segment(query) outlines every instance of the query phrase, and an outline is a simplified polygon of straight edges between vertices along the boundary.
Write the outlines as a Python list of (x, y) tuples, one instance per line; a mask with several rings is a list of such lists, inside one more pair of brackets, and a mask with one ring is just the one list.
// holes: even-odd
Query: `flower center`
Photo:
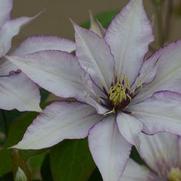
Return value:
[(118, 109), (122, 109), (126, 107), (130, 102), (132, 98), (133, 94), (133, 90), (132, 92), (131, 87), (128, 78), (124, 75), (125, 76), (120, 76), (122, 77), (115, 82), (110, 88), (108, 92), (108, 100), (111, 106), (113, 111), (116, 111)]
[(131, 85), (127, 77), (123, 74), (120, 78), (115, 80), (110, 87), (108, 91), (105, 90), (103, 91), (106, 96), (107, 97), (100, 97), (99, 102), (100, 100), (101, 105), (105, 106), (105, 107), (110, 110), (106, 112), (105, 115), (115, 113), (120, 110), (123, 111), (127, 112), (125, 109), (138, 92), (139, 88), (143, 87), (142, 86), (142, 84), (141, 80), (137, 79), (133, 85)]
[(114, 106), (118, 106), (121, 102), (126, 100), (129, 99), (131, 100), (131, 98), (128, 91), (129, 90), (127, 86), (126, 86), (120, 82), (118, 81), (115, 85), (111, 86), (109, 90), (109, 99), (112, 103)]
[(181, 181), (181, 170), (178, 168), (172, 168), (168, 174), (168, 181)]

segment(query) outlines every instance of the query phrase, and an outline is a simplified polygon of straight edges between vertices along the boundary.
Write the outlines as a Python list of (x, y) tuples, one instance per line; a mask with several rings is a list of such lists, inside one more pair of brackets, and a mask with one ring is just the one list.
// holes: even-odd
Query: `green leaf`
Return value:
[(135, 146), (133, 146), (131, 152), (130, 158), (131, 158), (135, 161), (141, 165), (144, 165), (146, 163), (144, 161), (140, 156)]
[(12, 167), (12, 161), (11, 157), (12, 157), (11, 151), (12, 150), (7, 148), (17, 143), (22, 137), (26, 129), (36, 115), (36, 113), (25, 113), (13, 122), (12, 123), (10, 126), (9, 130), (9, 134), (6, 142), (2, 150), (0, 150), (0, 162), (4, 164), (0, 164), (0, 173), (1, 177), (2, 175), (7, 173), (11, 171)]
[(10, 150), (5, 149), (1, 149), (3, 150), (0, 150), (0, 176), (2, 176), (7, 173), (11, 171), (11, 166), (12, 162), (11, 158), (11, 154)]
[(96, 168), (90, 177), (88, 181), (102, 181), (102, 178), (100, 173), (98, 169), (99, 168)]
[(32, 174), (32, 179), (37, 180), (39, 179), (40, 181), (41, 177), (41, 172), (40, 174), (41, 167), (45, 158), (45, 157), (47, 154), (47, 152), (43, 152), (41, 153), (36, 155), (29, 158), (28, 160), (28, 164)]
[(0, 175), (0, 181), (14, 181), (13, 176), (14, 175), (10, 172), (6, 174), (1, 177)]
[(19, 141), (21, 140), (22, 136), (23, 136), (25, 131), (35, 117), (36, 117), (37, 113), (27, 113), (25, 114), (24, 114), (14, 121), (10, 126), (8, 137), (5, 145), (7, 147), (11, 146), (15, 144)]
[(87, 140), (66, 140), (53, 148), (50, 153), (50, 161), (52, 173), (54, 180), (55, 181), (74, 181), (72, 180), (80, 181), (84, 181), (88, 180), (88, 179), (94, 170), (95, 169), (95, 165), (90, 154), (88, 147)]
[(43, 162), (41, 169), (42, 181), (54, 181), (52, 177), (52, 175), (50, 165), (50, 156), (51, 155), (47, 154)]

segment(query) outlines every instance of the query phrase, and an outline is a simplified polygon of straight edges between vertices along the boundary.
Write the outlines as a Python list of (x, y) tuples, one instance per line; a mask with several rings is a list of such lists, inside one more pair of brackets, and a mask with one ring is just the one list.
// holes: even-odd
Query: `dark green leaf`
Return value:
[(11, 153), (11, 149), (8, 149), (8, 147), (13, 145), (17, 143), (22, 137), (26, 129), (36, 115), (35, 113), (24, 113), (23, 115), (16, 120), (10, 125), (8, 137), (3, 149), (1, 150), (0, 151), (0, 175), (2, 175), (10, 171), (11, 171), (12, 167)]
[(133, 145), (130, 157), (138, 163), (142, 165), (143, 163), (144, 165), (144, 162), (141, 158), (138, 152), (134, 146)]
[(102, 178), (100, 173), (97, 167), (92, 174), (88, 181), (102, 181)]
[(43, 152), (41, 153), (36, 155), (29, 158), (28, 160), (28, 164), (32, 174), (32, 179), (41, 179), (41, 172), (40, 174), (41, 167), (46, 156), (47, 152)]
[(72, 180), (81, 181), (87, 181), (91, 174), (94, 170), (95, 169), (95, 165), (90, 154), (88, 147), (87, 140), (67, 140), (55, 146), (52, 150), (51, 149), (50, 156), (51, 168), (54, 180), (55, 181), (74, 181)]
[(43, 164), (42, 165), (41, 171), (42, 179), (44, 181), (54, 181), (52, 177), (52, 175), (50, 165), (50, 158), (49, 153), (44, 160)]
[(5, 146), (7, 147), (11, 146), (15, 144), (19, 141), (20, 141), (25, 131), (35, 117), (36, 117), (37, 113), (27, 113), (25, 114), (24, 114), (13, 122), (10, 127), (9, 132), (8, 138), (6, 143)]
[(0, 150), (0, 176), (1, 176), (11, 171), (11, 166), (12, 162), (11, 158), (11, 154), (10, 150), (5, 149), (1, 149), (3, 150)]
[(10, 172), (6, 174), (1, 177), (0, 175), (0, 181), (14, 181), (13, 176), (14, 175)]

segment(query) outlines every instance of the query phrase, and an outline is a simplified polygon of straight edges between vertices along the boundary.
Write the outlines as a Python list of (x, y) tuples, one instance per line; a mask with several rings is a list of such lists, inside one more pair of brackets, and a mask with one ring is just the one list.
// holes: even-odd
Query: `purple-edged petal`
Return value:
[(16, 66), (4, 57), (3, 56), (0, 60), (0, 76), (6, 76), (13, 71), (17, 71), (18, 70), (17, 66)]
[(177, 165), (178, 157), (178, 137), (174, 135), (166, 133), (159, 133), (154, 135), (150, 135), (140, 134), (139, 137), (139, 144), (136, 146), (138, 151), (140, 155), (145, 161), (149, 167), (153, 169), (158, 175), (166, 173), (169, 168), (169, 166), (175, 166)]
[(0, 108), (3, 109), (7, 110), (16, 109), (20, 111), (41, 111), (41, 108), (39, 107), (40, 99), (39, 89), (37, 87), (32, 81), (23, 74), (21, 73), (18, 74), (9, 76), (10, 77), (0, 77), (0, 95), (1, 99), (0, 104)]
[(13, 56), (7, 57), (16, 65), (35, 82), (44, 88), (58, 96), (63, 97), (83, 97), (84, 95), (84, 85), (85, 83), (83, 79), (84, 73), (80, 67), (76, 57), (70, 54), (64, 52), (58, 51), (42, 51), (37, 53), (29, 55), (22, 57)]
[[(152, 66), (147, 66), (147, 71), (145, 66), (144, 70), (148, 73), (152, 74), (153, 71), (155, 71), (154, 69), (156, 68), (156, 74), (153, 81), (150, 83), (146, 85), (141, 89), (140, 90), (138, 95), (136, 96), (134, 101), (141, 101), (148, 97), (150, 97), (154, 92), (162, 90), (167, 90), (179, 92), (181, 93), (181, 41), (178, 41), (178, 42), (170, 44), (166, 47), (161, 49), (157, 52), (149, 59), (145, 62), (147, 64)], [(150, 67), (154, 67), (151, 71)]]
[(10, 14), (13, 4), (13, 0), (0, 0), (0, 27), (8, 20), (10, 19)]
[(137, 119), (131, 115), (130, 115), (123, 113), (119, 113), (117, 117), (117, 121), (118, 127), (120, 132), (124, 137), (130, 144), (135, 145), (137, 141), (138, 136), (142, 130), (143, 128), (143, 124)]
[(55, 102), (48, 106), (33, 122), (28, 128), (22, 140), (18, 144), (13, 147), (23, 149), (39, 149), (49, 147), (56, 144), (61, 141), (65, 139), (74, 139), (85, 138), (88, 134), (88, 132), (91, 127), (102, 119), (102, 117), (96, 113), (95, 109), (88, 105), (75, 102), (74, 103), (60, 102)]
[(142, 122), (144, 126), (143, 131), (149, 134), (153, 134), (159, 132), (166, 131), (175, 134), (181, 135), (181, 94), (180, 94), (173, 92), (166, 91), (162, 91), (162, 92), (155, 93), (152, 97), (147, 99), (143, 102), (141, 102), (137, 104), (131, 105), (130, 103), (129, 108), (129, 110), (132, 114), (134, 116)]
[(180, 165), (181, 161), (181, 137), (178, 137), (178, 144), (177, 142), (178, 146), (178, 150), (177, 148), (178, 152), (178, 161)]
[(49, 50), (58, 50), (62, 51), (69, 52), (69, 53), (75, 50), (75, 43), (69, 40), (53, 36), (36, 36), (28, 38), (13, 52), (13, 55), (25, 55), (33, 53), (40, 51)]
[(129, 160), (124, 171), (122, 176), (120, 180), (121, 181), (148, 181), (148, 177), (150, 173), (150, 171), (145, 167), (140, 165), (134, 161), (130, 159)]
[(79, 61), (82, 67), (89, 73), (92, 78), (101, 88), (104, 87), (107, 91), (113, 80), (114, 61), (109, 48), (107, 44), (105, 43), (104, 39), (99, 37), (99, 36), (92, 32), (88, 30), (82, 28), (77, 25), (74, 25), (75, 30), (76, 48), (76, 53), (79, 59)]
[(115, 122), (115, 117), (108, 117), (93, 127), (90, 131), (88, 139), (89, 139), (89, 147), (95, 162), (100, 171), (104, 181), (119, 181), (125, 166), (130, 154), (131, 146), (123, 137), (119, 132), (116, 121)]
[(148, 45), (153, 39), (152, 32), (152, 28), (144, 10), (143, 4), (142, 0), (131, 0), (128, 4), (113, 20), (106, 33), (105, 38), (108, 43), (115, 58), (116, 67), (117, 75), (119, 78), (122, 74), (126, 74), (131, 83), (134, 81), (137, 75), (143, 61), (143, 58), (148, 49)]
[(35, 17), (22, 17), (18, 18), (14, 20), (10, 20), (5, 23), (0, 30), (0, 43), (1, 41), (0, 48), (0, 57), (5, 55), (10, 49), (11, 48), (12, 38), (18, 34), (20, 30), (21, 27), (26, 24), (33, 20)]
[(87, 94), (86, 96), (81, 99), (80, 97), (80, 102), (82, 99), (82, 101), (87, 103), (88, 104), (92, 106), (96, 109), (98, 114), (105, 114), (108, 110), (109, 112), (109, 110), (100, 104), (97, 100), (95, 96), (92, 96), (92, 97)]
[(158, 57), (157, 59), (145, 60), (137, 78), (134, 84), (135, 88), (137, 86), (136, 83), (137, 85), (140, 81), (143, 85), (142, 87), (146, 84), (151, 83), (149, 82), (153, 81), (156, 76), (157, 72), (157, 60), (160, 58)]

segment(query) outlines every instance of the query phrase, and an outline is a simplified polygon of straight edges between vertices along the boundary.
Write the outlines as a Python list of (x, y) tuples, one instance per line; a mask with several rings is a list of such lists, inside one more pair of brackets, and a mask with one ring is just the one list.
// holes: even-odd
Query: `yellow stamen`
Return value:
[(115, 106), (119, 105), (121, 102), (128, 99), (131, 100), (131, 96), (126, 92), (131, 92), (130, 84), (128, 78), (124, 75), (120, 77), (120, 78), (115, 85), (111, 86), (111, 87), (108, 93), (109, 93), (109, 99), (114, 105)]
[(178, 168), (172, 168), (168, 175), (168, 181), (181, 181), (181, 170)]
[(136, 90), (138, 88), (142, 88), (142, 81), (140, 80), (137, 81)]
[(108, 112), (104, 113), (104, 116), (114, 113), (115, 113), (115, 108), (114, 108), (110, 111), (106, 111)]

